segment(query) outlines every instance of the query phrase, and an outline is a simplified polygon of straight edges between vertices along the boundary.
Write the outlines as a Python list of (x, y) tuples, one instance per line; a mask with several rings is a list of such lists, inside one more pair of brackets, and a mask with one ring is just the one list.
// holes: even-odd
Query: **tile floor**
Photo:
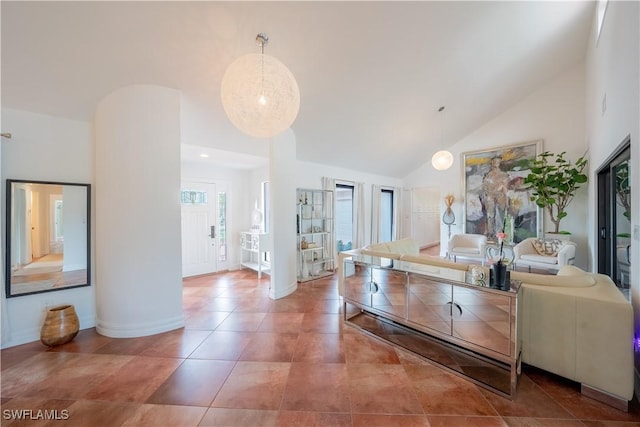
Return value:
[[(82, 330), (72, 343), (50, 349), (37, 342), (2, 350), (1, 383), (2, 426), (306, 426), (484, 426), (611, 426), (640, 426), (640, 406), (635, 401), (627, 414), (580, 395), (578, 385), (525, 365), (516, 400), (507, 400), (445, 371), (409, 353), (365, 335), (343, 324), (335, 277), (301, 284), (294, 295), (274, 301), (268, 297), (269, 277), (257, 280), (255, 272), (244, 270), (184, 280), (183, 300), (186, 328), (154, 336), (131, 339), (114, 339), (98, 335), (94, 329)], [(16, 413), (37, 418), (51, 416), (67, 420), (15, 420)]]

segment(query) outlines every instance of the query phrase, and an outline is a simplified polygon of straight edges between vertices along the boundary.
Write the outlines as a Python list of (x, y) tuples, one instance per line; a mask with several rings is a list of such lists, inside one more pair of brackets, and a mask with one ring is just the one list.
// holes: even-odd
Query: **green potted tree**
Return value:
[(616, 167), (615, 171), (616, 179), (616, 184), (615, 186), (617, 199), (619, 203), (624, 209), (623, 215), (627, 220), (631, 221), (631, 188), (629, 182), (629, 160), (627, 160)]
[(560, 221), (567, 216), (566, 209), (574, 197), (581, 184), (586, 183), (588, 178), (583, 172), (588, 162), (583, 155), (573, 163), (564, 157), (566, 152), (556, 154), (546, 151), (537, 156), (531, 163), (529, 175), (525, 179), (524, 184), (533, 191), (530, 199), (538, 206), (546, 210), (554, 226), (554, 233), (560, 233)]

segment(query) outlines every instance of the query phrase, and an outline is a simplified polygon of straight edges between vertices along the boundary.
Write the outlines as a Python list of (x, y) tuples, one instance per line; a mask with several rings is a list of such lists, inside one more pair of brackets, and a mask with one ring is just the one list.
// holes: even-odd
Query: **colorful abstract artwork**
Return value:
[(541, 211), (530, 199), (531, 191), (524, 188), (524, 180), (529, 172), (530, 163), (542, 150), (542, 140), (522, 144), (500, 147), (494, 149), (463, 153), (462, 156), (465, 203), (465, 218), (464, 229), (465, 233), (486, 235), (489, 241), (496, 241), (496, 233), (503, 231), (507, 234), (506, 242), (517, 243), (529, 237), (536, 237), (541, 227)]

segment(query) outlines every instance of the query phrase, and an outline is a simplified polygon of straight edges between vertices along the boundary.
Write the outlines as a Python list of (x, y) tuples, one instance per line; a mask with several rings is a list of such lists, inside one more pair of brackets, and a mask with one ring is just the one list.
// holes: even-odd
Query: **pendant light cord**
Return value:
[(256, 37), (256, 43), (260, 46), (261, 50), (261, 95), (258, 102), (262, 105), (266, 105), (266, 99), (264, 96), (264, 47), (268, 42), (269, 39), (267, 35), (263, 33), (259, 33)]

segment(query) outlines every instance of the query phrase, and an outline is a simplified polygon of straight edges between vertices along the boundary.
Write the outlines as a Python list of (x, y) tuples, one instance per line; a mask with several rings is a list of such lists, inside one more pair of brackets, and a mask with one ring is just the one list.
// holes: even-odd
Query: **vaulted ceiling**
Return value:
[[(220, 99), (220, 83), (226, 67), (236, 58), (247, 53), (258, 53), (254, 37), (262, 31), (271, 38), (264, 52), (281, 60), (295, 75), (301, 91), (301, 112), (292, 127), (297, 139), (297, 159), (401, 178), (430, 159), (432, 154), (477, 128), (558, 74), (583, 60), (595, 8), (594, 2), (578, 1), (365, 2), (306, 1), (300, 2), (55, 2), (1, 2), (2, 106), (90, 122), (98, 102), (111, 91), (130, 84), (154, 84), (179, 89), (183, 94), (183, 145), (208, 147), (218, 154), (229, 151), (266, 158), (268, 142), (243, 135), (226, 119)], [(437, 113), (441, 105), (447, 106), (443, 113)]]

